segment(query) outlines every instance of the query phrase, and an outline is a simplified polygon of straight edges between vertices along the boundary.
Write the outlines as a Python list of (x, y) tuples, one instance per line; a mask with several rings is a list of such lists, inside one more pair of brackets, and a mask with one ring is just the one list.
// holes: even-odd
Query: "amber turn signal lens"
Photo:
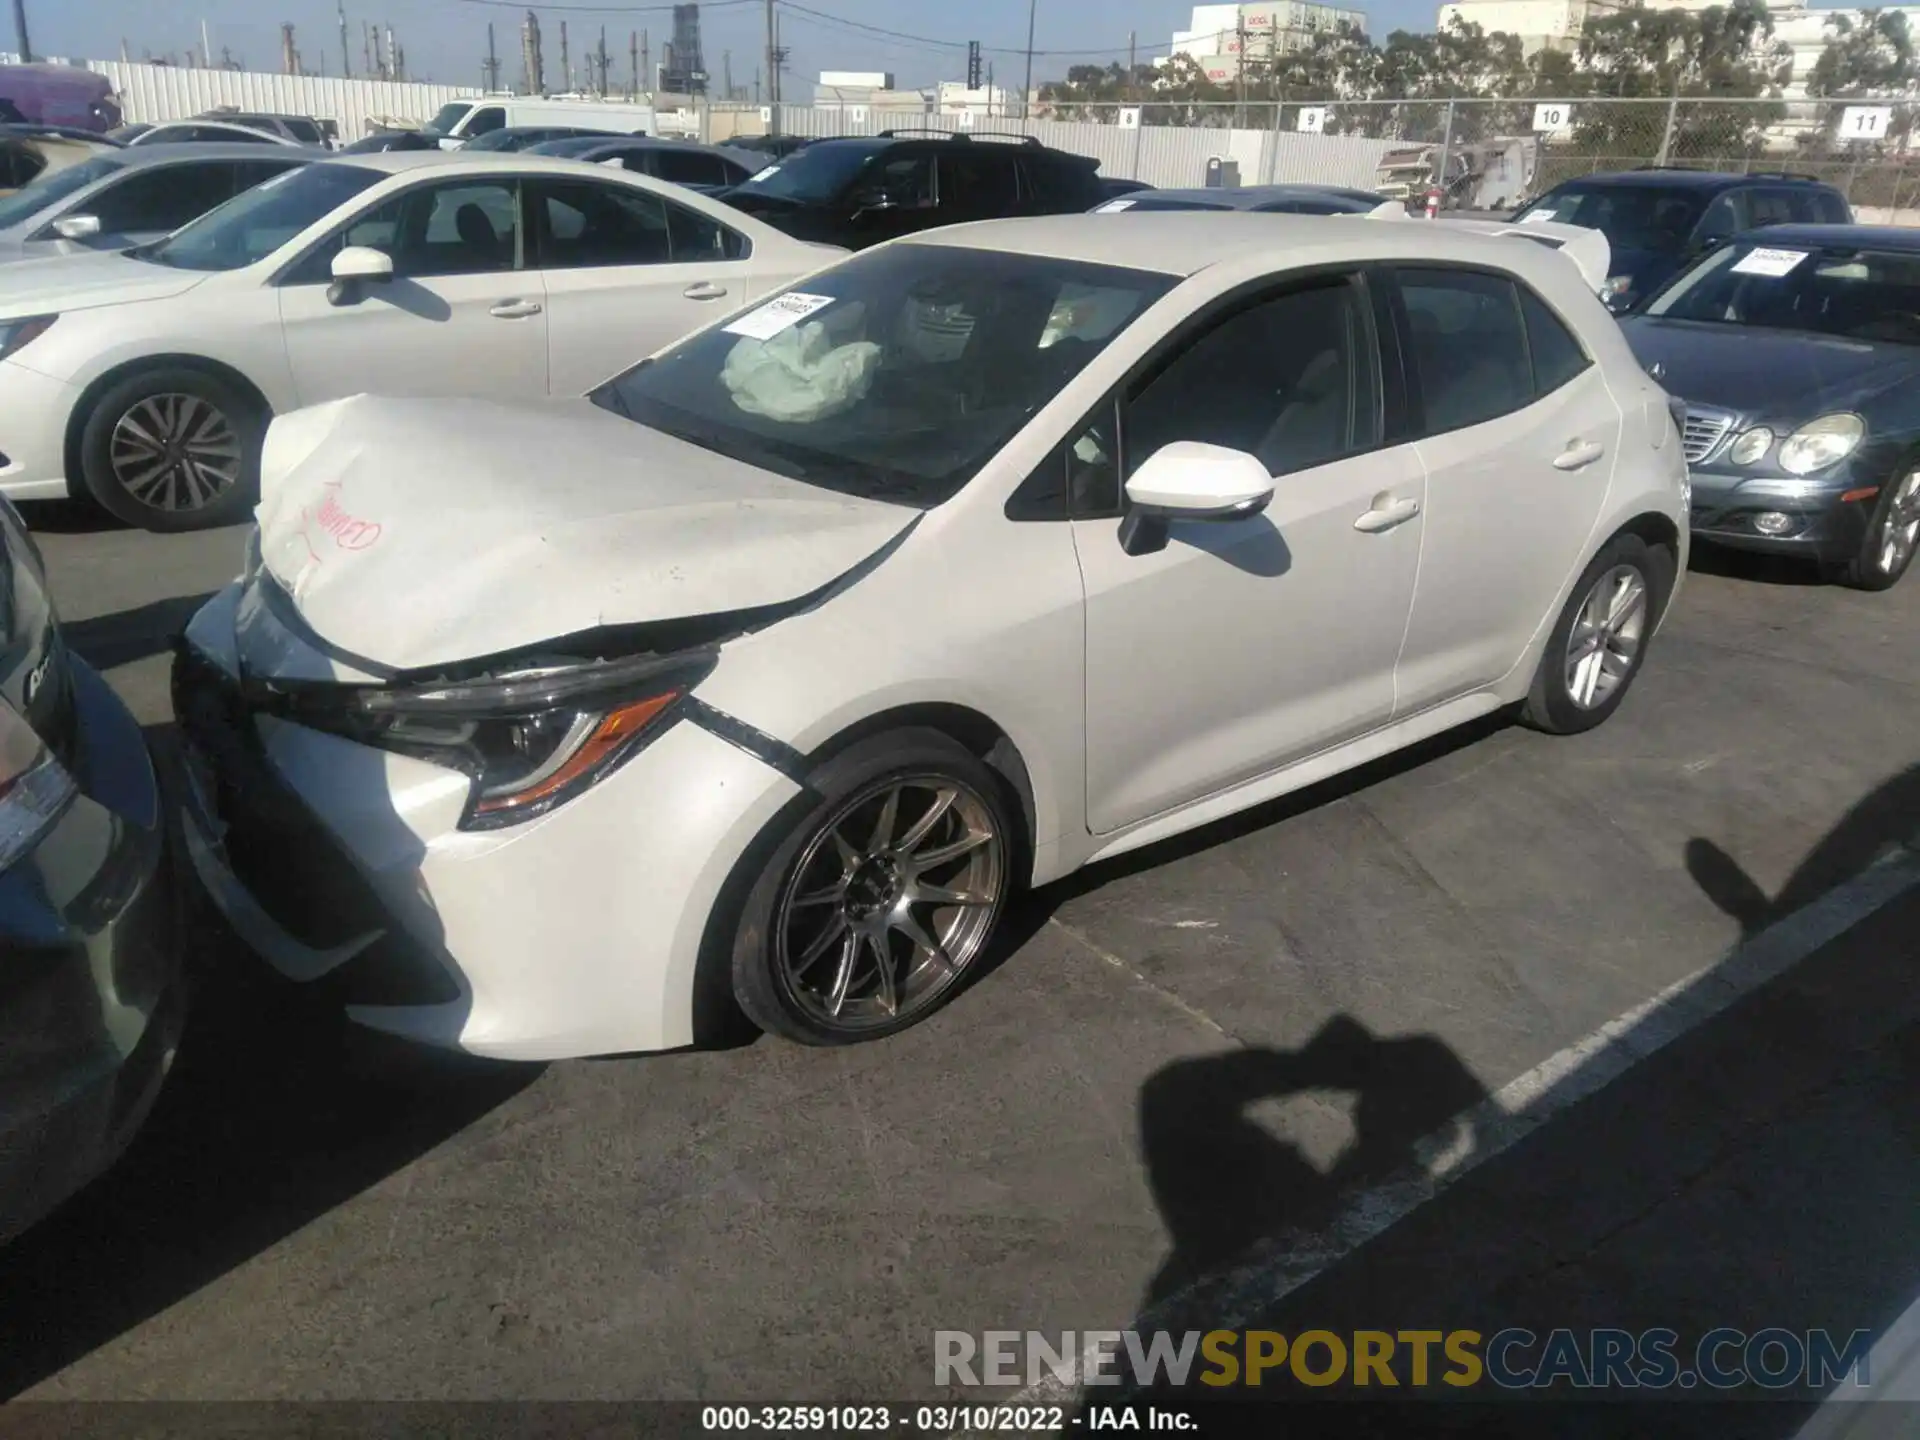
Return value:
[(547, 799), (592, 772), (682, 696), (683, 691), (672, 691), (638, 701), (607, 713), (566, 761), (531, 787), (511, 794), (494, 796), (474, 806), (475, 814), (508, 812)]

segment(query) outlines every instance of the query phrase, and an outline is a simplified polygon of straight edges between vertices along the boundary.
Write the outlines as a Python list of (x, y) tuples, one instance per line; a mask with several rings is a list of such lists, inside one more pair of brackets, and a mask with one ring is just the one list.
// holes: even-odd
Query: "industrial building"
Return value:
[(1311, 45), (1317, 36), (1347, 29), (1364, 33), (1367, 23), (1365, 11), (1297, 0), (1265, 0), (1261, 3), (1203, 5), (1192, 8), (1189, 29), (1174, 33), (1170, 53), (1192, 57), (1211, 81), (1231, 81), (1239, 76), (1243, 62), (1255, 65)]

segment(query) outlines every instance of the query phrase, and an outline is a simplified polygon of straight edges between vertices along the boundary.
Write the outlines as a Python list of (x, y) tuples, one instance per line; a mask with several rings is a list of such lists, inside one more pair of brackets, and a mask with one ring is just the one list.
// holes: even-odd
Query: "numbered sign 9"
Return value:
[(1550, 102), (1535, 105), (1532, 129), (1537, 133), (1557, 133), (1570, 128), (1572, 121), (1571, 106), (1564, 102)]
[(1296, 121), (1296, 130), (1301, 133), (1319, 134), (1324, 132), (1328, 113), (1326, 107), (1302, 107), (1298, 113)]
[(1885, 106), (1848, 106), (1842, 111), (1839, 135), (1842, 140), (1878, 141), (1885, 138), (1890, 128), (1893, 108)]

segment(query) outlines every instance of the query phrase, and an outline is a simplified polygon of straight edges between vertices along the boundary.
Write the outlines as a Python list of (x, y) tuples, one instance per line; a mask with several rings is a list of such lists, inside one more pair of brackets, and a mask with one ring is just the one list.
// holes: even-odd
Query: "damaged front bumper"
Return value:
[(500, 1058), (527, 1059), (672, 1048), (697, 1042), (706, 1019), (694, 984), (714, 898), (755, 835), (799, 791), (768, 750), (694, 703), (602, 779), (551, 808), (497, 829), (470, 827), (475, 781), (467, 772), (328, 732), (252, 705), (241, 677), (257, 673), (255, 647), (283, 673), (317, 674), (314, 656), (290, 654), (302, 638), (255, 622), (242, 628), (239, 584), (211, 600), (190, 625), (175, 662), (175, 700), (188, 760), (182, 815), (186, 854), (207, 891), (243, 938), (283, 975), (336, 989), (353, 1020), (409, 1038)]

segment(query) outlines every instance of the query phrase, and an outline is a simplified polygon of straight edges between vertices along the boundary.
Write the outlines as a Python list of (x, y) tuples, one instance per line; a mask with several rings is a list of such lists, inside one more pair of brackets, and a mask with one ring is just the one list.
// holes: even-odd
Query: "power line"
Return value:
[[(949, 40), (897, 31), (817, 10), (793, 0), (777, 0), (781, 7), (791, 12), (858, 31), (879, 35), (902, 42), (963, 51), (967, 50), (970, 42), (963, 40)], [(1127, 40), (1109, 46), (1066, 49), (1034, 49), (1035, 56), (1074, 56), (1120, 54), (1129, 48)], [(981, 46), (984, 52), (1024, 56), (1027, 52), (1025, 46)], [(1172, 41), (1162, 45), (1139, 47), (1149, 54), (1157, 50), (1172, 50)]]
[[(568, 13), (629, 14), (667, 12), (677, 8), (672, 4), (550, 4), (543, 0), (458, 0), (459, 3), (514, 10), (532, 9), (543, 12)], [(760, 0), (700, 0), (701, 9), (715, 9), (760, 3)]]

